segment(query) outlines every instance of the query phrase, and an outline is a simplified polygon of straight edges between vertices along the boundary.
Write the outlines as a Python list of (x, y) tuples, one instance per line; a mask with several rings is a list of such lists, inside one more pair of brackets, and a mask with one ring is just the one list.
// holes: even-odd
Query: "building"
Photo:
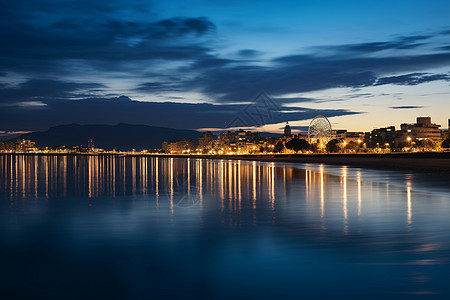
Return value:
[(347, 142), (345, 143), (354, 142), (359, 144), (363, 142), (365, 138), (365, 133), (363, 132), (349, 132), (346, 130), (333, 130), (332, 133), (332, 139), (336, 139), (342, 142)]
[(207, 149), (211, 147), (211, 142), (214, 138), (213, 134), (209, 131), (208, 132), (204, 132), (202, 136), (198, 138), (198, 144), (199, 148), (203, 149)]
[(417, 122), (413, 124), (407, 124), (405, 123), (401, 124), (401, 129), (399, 134), (395, 141), (396, 145), (405, 144), (409, 143), (410, 141), (417, 140), (431, 139), (434, 140), (441, 140), (441, 136), (440, 125), (431, 123), (431, 117), (417, 117)]
[(291, 130), (291, 128), (289, 124), (288, 123), (287, 121), (286, 124), (286, 125), (284, 129), (284, 132), (283, 136), (286, 137), (290, 137), (292, 135)]
[(336, 139), (341, 141), (345, 140), (347, 134), (347, 130), (332, 130), (332, 139)]
[(7, 141), (0, 141), (0, 151), (11, 152), (15, 152), (17, 144), (15, 142)]
[(354, 142), (358, 144), (364, 143), (363, 142), (365, 137), (365, 133), (363, 132), (348, 132), (346, 133), (345, 142), (347, 143)]
[(94, 140), (91, 138), (88, 140), (88, 147), (89, 149), (93, 149), (95, 146)]
[(390, 126), (388, 127), (375, 129), (370, 132), (371, 133), (366, 134), (365, 143), (371, 148), (379, 147), (383, 147), (383, 148), (388, 145), (385, 144), (389, 144), (390, 149), (391, 148), (395, 146), (395, 141), (397, 133), (396, 132), (395, 126)]
[(195, 144), (192, 140), (176, 140), (172, 142), (164, 142), (162, 146), (163, 146), (163, 150), (168, 153), (173, 154), (185, 154), (194, 153), (196, 149)]
[(26, 152), (30, 150), (37, 150), (36, 147), (35, 142), (34, 142), (30, 140), (23, 139), (19, 139), (16, 144), (16, 151), (22, 152)]
[(219, 134), (219, 140), (229, 145), (230, 144), (241, 142), (255, 142), (261, 139), (259, 133), (253, 133), (250, 131), (245, 131), (241, 129), (239, 130), (234, 132), (226, 131), (228, 132), (223, 132)]
[(0, 141), (0, 151), (5, 152), (20, 152), (37, 151), (38, 149), (33, 141), (24, 139), (20, 139), (16, 141), (18, 142), (6, 141)]

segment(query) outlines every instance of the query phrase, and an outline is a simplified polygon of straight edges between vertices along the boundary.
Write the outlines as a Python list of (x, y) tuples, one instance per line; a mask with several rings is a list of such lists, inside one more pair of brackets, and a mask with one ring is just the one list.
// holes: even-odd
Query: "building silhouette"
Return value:
[(290, 137), (292, 135), (291, 130), (291, 128), (289, 124), (288, 123), (287, 121), (286, 124), (286, 125), (284, 129), (284, 133), (283, 136), (288, 137)]

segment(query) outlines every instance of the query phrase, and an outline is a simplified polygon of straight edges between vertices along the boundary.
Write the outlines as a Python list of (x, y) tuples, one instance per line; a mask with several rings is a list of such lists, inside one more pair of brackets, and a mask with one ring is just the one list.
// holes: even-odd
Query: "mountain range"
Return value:
[(203, 134), (201, 132), (193, 130), (184, 130), (144, 125), (121, 124), (113, 125), (87, 125), (70, 124), (51, 127), (47, 131), (27, 133), (17, 137), (20, 139), (28, 139), (34, 141), (38, 147), (73, 146), (80, 145), (87, 146), (88, 140), (92, 138), (95, 144), (95, 147), (107, 149), (126, 150), (130, 150), (134, 149), (138, 150), (156, 148), (161, 148), (162, 142), (178, 139), (191, 139), (195, 141)]

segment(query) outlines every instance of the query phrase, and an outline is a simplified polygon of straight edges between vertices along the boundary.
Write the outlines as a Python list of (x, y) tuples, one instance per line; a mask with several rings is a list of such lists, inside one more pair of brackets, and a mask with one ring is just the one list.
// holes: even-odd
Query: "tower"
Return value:
[(95, 146), (94, 141), (91, 137), (88, 141), (88, 147), (89, 149), (93, 149)]
[(291, 133), (291, 129), (289, 124), (288, 123), (287, 121), (286, 124), (286, 125), (284, 129), (284, 136), (287, 137), (291, 136), (292, 135)]

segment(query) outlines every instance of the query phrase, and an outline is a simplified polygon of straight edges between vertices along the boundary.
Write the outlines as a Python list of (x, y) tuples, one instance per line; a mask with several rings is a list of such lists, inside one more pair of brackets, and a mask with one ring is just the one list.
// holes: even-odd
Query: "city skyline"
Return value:
[(268, 1), (263, 3), (223, 1), (208, 2), (192, 1), (188, 4), (178, 1), (161, 2), (116, 0), (105, 3), (78, 1), (29, 0), (23, 5), (2, 0), (1, 36), (9, 42), (0, 47), (0, 58), (3, 63), (0, 72), (0, 131), (40, 131), (56, 125), (72, 123), (89, 124), (111, 124), (136, 122), (147, 125), (194, 129), (223, 129), (263, 91), (273, 100), (281, 113), (279, 117), (263, 124), (246, 124), (257, 131), (282, 132), (285, 122), (289, 121), (293, 130), (305, 128), (315, 115), (322, 114), (328, 117), (335, 128), (350, 128), (355, 131), (369, 131), (373, 129), (408, 122), (418, 116), (433, 116), (433, 121), (446, 129), (450, 73), (450, 30), (447, 19), (450, 12), (450, 5), (445, 1), (435, 1), (431, 4), (424, 1), (368, 2), (348, 1), (336, 3), (332, 1)]

